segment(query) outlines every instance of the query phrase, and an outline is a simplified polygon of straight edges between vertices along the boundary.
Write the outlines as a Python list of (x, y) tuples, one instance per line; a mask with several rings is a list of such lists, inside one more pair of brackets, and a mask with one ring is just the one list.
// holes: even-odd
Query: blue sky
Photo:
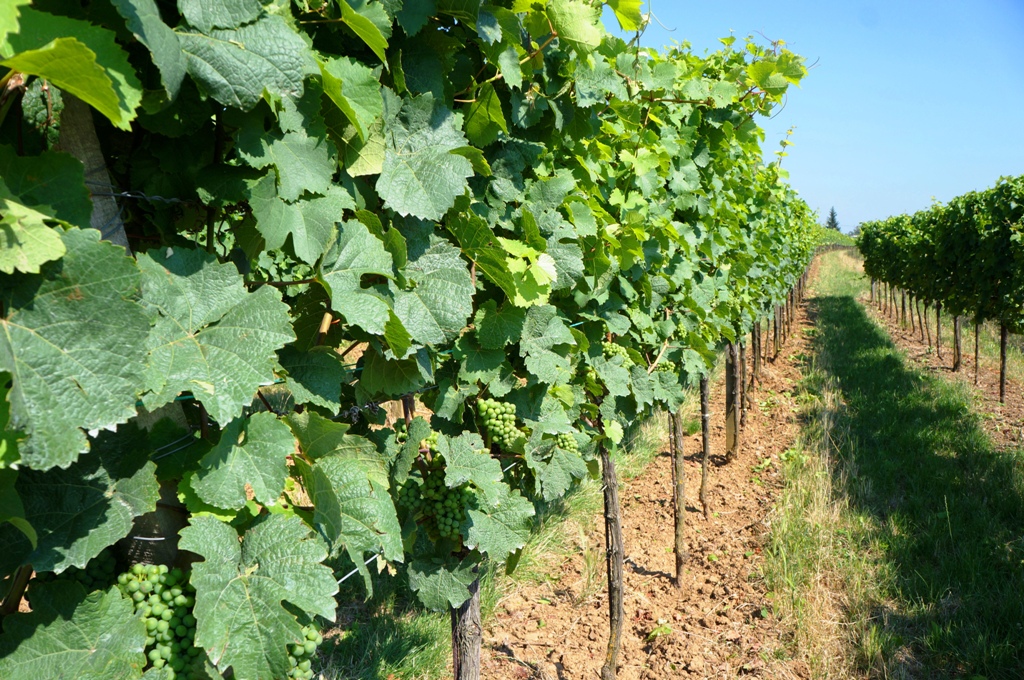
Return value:
[(644, 4), (670, 32), (654, 21), (640, 41), (643, 46), (656, 47), (687, 41), (699, 53), (720, 48), (719, 38), (732, 32), (739, 37), (760, 33), (772, 40), (784, 39), (788, 47), (815, 65), (799, 89), (791, 90), (786, 107), (774, 119), (760, 121), (766, 131), (765, 152), (772, 153), (789, 127), (796, 127), (784, 166), (790, 173), (790, 183), (824, 219), (833, 205), (844, 232), (861, 222), (928, 207), (934, 199), (944, 202), (964, 192), (987, 188), (1003, 175), (1024, 175), (1024, 0), (844, 0), (773, 0), (655, 0)]

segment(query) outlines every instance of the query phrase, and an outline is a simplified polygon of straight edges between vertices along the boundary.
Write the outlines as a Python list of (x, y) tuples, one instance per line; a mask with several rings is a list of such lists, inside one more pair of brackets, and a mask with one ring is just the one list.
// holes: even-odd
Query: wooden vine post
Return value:
[(739, 398), (740, 391), (738, 385), (740, 372), (738, 365), (738, 351), (736, 343), (730, 342), (726, 344), (725, 360), (725, 419), (726, 441), (726, 461), (731, 462), (737, 457), (739, 441), (740, 415)]
[(936, 302), (936, 351), (937, 355), (941, 360), (941, 302)]
[(746, 425), (747, 414), (749, 397), (747, 387), (746, 343), (742, 342), (739, 345), (739, 358), (740, 374), (738, 378), (740, 405), (740, 432), (742, 437), (742, 432)]
[(978, 386), (979, 364), (979, 331), (980, 323), (975, 319), (974, 330), (974, 385)]
[(682, 589), (683, 581), (684, 566), (688, 556), (685, 546), (685, 514), (686, 510), (685, 489), (685, 473), (684, 436), (680, 411), (677, 410), (675, 414), (670, 414), (670, 446), (672, 459), (673, 481), (673, 499), (675, 530), (674, 543), (675, 565), (675, 575), (673, 581), (674, 586), (678, 589)]
[(954, 335), (954, 357), (952, 370), (955, 372), (960, 372), (962, 361), (962, 324), (960, 315), (955, 315), (953, 331)]
[(1000, 324), (1000, 361), (999, 384), (999, 397), (1000, 403), (1005, 403), (1006, 366), (1006, 354), (1008, 339), (1008, 328), (1006, 324), (1002, 322)]
[(601, 670), (601, 680), (615, 680), (624, 618), (624, 554), (616, 468), (607, 445), (603, 439), (599, 446), (604, 493), (605, 532), (606, 536), (606, 566), (608, 586), (609, 625), (610, 629), (605, 662)]
[(709, 382), (707, 376), (702, 376), (700, 383), (700, 399), (702, 434), (702, 469), (699, 496), (705, 518), (709, 518), (709, 505), (707, 499), (707, 492), (708, 470), (710, 451), (710, 420), (709, 397)]

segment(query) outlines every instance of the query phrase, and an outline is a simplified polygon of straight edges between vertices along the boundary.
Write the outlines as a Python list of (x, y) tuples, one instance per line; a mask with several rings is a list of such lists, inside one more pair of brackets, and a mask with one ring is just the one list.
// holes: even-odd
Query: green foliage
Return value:
[(1021, 235), (1024, 231), (1024, 176), (1002, 179), (992, 188), (983, 192), (972, 192), (955, 198), (945, 205), (937, 205), (910, 216), (902, 215), (863, 224), (857, 244), (865, 259), (865, 272), (871, 277), (900, 288), (927, 303), (939, 303), (953, 315), (969, 315), (978, 323), (993, 319), (1017, 333), (1023, 329), (1021, 319), (1024, 312), (1024, 279), (1020, 265), (1024, 260)]
[[(677, 409), (685, 386), (709, 370), (718, 344), (741, 336), (786, 296), (820, 241), (814, 215), (787, 185), (781, 168), (763, 162), (756, 114), (769, 115), (805, 73), (802, 60), (779, 45), (746, 44), (699, 57), (684, 47), (642, 51), (604, 32), (601, 6), (581, 0), (515, 1), (511, 8), (467, 3), (294, 3), (98, 0), (86, 11), (53, 16), (20, 4), (0, 11), (0, 58), (26, 78), (20, 141), (6, 124), (0, 139), (0, 224), (7, 247), (0, 259), (0, 366), (9, 414), (0, 443), (0, 470), (19, 463), (0, 480), (0, 577), (27, 562), (37, 570), (79, 568), (128, 534), (133, 520), (156, 505), (157, 477), (195, 513), (179, 544), (202, 557), (193, 569), (195, 641), (217, 672), (253, 679), (305, 675), (311, 618), (334, 616), (337, 569), (358, 568), (369, 589), (373, 556), (402, 569), (425, 606), (442, 609), (464, 603), (484, 561), (504, 562), (524, 544), (538, 502), (556, 500), (587, 475), (596, 454), (657, 408)], [(133, 254), (101, 241), (88, 227), (96, 188), (75, 158), (48, 150), (62, 133), (59, 90), (78, 96), (114, 123), (96, 125)], [(379, 403), (416, 394), (432, 414), (389, 429)], [(167, 672), (142, 654), (144, 638), (110, 657), (149, 677)], [(607, 2), (623, 30), (639, 30), (646, 18), (639, 1)], [(107, 600), (61, 587), (62, 611), (93, 610)], [(13, 659), (34, 658), (35, 643), (4, 633)], [(172, 670), (181, 646), (165, 659), (166, 639), (149, 645)], [(108, 664), (102, 644), (83, 664)]]

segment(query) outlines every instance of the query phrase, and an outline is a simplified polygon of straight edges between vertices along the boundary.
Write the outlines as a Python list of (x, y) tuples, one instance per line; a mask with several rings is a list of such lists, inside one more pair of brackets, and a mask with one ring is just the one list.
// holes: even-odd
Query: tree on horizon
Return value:
[(826, 228), (835, 230), (839, 232), (840, 228), (835, 210), (832, 206), (829, 213), (826, 224)]

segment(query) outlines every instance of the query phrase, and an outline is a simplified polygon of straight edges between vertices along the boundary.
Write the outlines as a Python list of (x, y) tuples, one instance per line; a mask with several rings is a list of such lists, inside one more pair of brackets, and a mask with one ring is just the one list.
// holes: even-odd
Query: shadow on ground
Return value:
[(843, 416), (852, 436), (840, 454), (842, 475), (837, 477), (855, 510), (866, 518), (863, 545), (880, 552), (886, 597), (869, 615), (885, 664), (878, 677), (947, 678), (1024, 678), (1024, 458), (1020, 451), (994, 451), (971, 407), (967, 388), (908, 369), (900, 352), (851, 296), (817, 296), (810, 305), (819, 330), (815, 340), (816, 364), (836, 379), (846, 406)]

